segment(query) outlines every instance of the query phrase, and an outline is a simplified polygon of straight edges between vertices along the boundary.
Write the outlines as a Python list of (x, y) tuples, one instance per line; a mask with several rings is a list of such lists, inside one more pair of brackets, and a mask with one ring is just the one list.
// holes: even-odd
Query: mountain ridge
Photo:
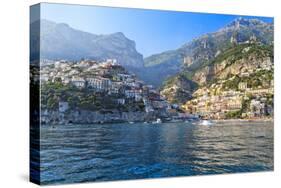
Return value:
[[(198, 37), (184, 44), (180, 47), (178, 49), (166, 51), (158, 54), (155, 54), (144, 59), (144, 65), (147, 69), (152, 75), (157, 74), (163, 71), (169, 76), (184, 69), (191, 71), (193, 71), (200, 67), (204, 63), (212, 60), (223, 51), (237, 44), (249, 42), (251, 40), (255, 40), (260, 42), (263, 44), (272, 44), (273, 40), (273, 24), (261, 21), (257, 19), (252, 19), (238, 18), (233, 21), (215, 32), (205, 34)], [(158, 79), (160, 80), (158, 84), (160, 84), (168, 77), (163, 74), (158, 74), (161, 75)], [(171, 61), (173, 66), (170, 68)], [(163, 70), (162, 67), (166, 69), (167, 70)]]
[[(128, 39), (122, 32), (117, 32), (110, 34), (102, 35), (98, 35), (78, 30), (71, 27), (67, 24), (63, 23), (57, 23), (43, 19), (31, 23), (31, 31), (36, 30), (33, 28), (40, 28), (40, 41), (36, 35), (36, 34), (31, 33), (31, 37), (30, 40), (31, 46), (38, 46), (37, 42), (40, 42), (40, 55), (42, 59), (56, 59), (79, 60), (83, 58), (95, 59), (99, 60), (110, 59), (115, 59), (123, 65), (127, 67), (143, 67), (143, 56), (136, 49), (136, 43), (132, 40)], [(31, 48), (31, 57), (34, 53), (34, 49)]]

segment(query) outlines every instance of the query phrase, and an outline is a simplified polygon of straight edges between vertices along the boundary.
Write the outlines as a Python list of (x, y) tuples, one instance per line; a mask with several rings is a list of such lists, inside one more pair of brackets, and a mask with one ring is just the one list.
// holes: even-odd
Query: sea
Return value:
[(42, 184), (57, 184), (106, 181), (166, 177), (203, 175), (267, 171), (273, 171), (273, 122), (243, 122), (217, 122), (210, 125), (202, 125), (195, 123), (162, 123), (158, 124), (140, 123), (95, 124), (49, 125), (41, 126), (40, 135), (40, 180)]

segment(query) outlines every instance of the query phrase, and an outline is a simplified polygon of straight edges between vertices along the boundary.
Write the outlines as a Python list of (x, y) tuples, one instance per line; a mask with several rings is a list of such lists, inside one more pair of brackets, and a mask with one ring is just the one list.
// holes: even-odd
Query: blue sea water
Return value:
[(120, 180), (131, 179), (152, 178), (182, 176), (215, 174), (247, 172), (265, 171), (269, 171), (273, 170), (273, 123), (269, 122), (227, 122), (223, 123), (217, 123), (211, 126), (197, 125), (186, 123), (176, 123), (150, 124), (137, 123), (133, 124), (112, 124), (72, 125), (41, 126), (41, 148), (40, 153), (41, 157), (40, 176), (42, 184), (50, 184), (73, 183), (95, 181)]

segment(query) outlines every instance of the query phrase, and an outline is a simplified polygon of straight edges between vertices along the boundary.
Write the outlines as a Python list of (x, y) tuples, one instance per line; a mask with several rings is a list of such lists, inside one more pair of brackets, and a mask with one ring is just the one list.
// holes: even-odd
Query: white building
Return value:
[(97, 90), (108, 90), (111, 86), (111, 80), (107, 78), (99, 77), (95, 78), (87, 78), (87, 83), (88, 87), (93, 88)]
[(40, 76), (40, 80), (41, 82), (45, 82), (49, 81), (49, 76), (46, 74), (44, 74)]
[(72, 77), (72, 80), (71, 81), (73, 85), (79, 88), (81, 88), (85, 87), (85, 80), (83, 78), (79, 77)]
[(134, 98), (135, 96), (135, 91), (133, 90), (125, 90), (125, 94), (126, 98)]
[(247, 83), (245, 82), (241, 82), (238, 84), (238, 88), (241, 90), (246, 90), (247, 88)]
[(125, 99), (121, 98), (119, 99), (117, 99), (117, 103), (123, 105), (125, 104)]

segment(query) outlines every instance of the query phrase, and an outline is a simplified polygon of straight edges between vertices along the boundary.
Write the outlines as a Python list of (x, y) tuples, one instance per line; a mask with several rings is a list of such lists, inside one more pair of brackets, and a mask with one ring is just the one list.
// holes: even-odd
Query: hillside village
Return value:
[(253, 88), (247, 88), (247, 83), (241, 82), (238, 86), (238, 91), (234, 90), (230, 90), (220, 91), (223, 82), (220, 84), (215, 84), (208, 88), (205, 87), (197, 90), (193, 95), (194, 99), (189, 101), (182, 106), (187, 112), (201, 115), (203, 117), (210, 119), (218, 119), (241, 118), (254, 118), (273, 117), (273, 87), (252, 89)]
[[(274, 106), (273, 102), (274, 94), (274, 78), (273, 45), (264, 45), (258, 41), (252, 36), (249, 41), (238, 43), (233, 43), (231, 48), (219, 53), (214, 60), (207, 62), (191, 72), (190, 73), (189, 68), (192, 64), (191, 58), (184, 58), (184, 64), (188, 67), (179, 74), (171, 78), (169, 82), (165, 82), (163, 87), (160, 93), (170, 101), (179, 101), (183, 110), (188, 113), (195, 114), (207, 119), (251, 119), (272, 118), (274, 114), (273, 110)], [(202, 43), (203, 49), (206, 44)]]
[[(41, 95), (42, 116), (43, 122), (69, 121), (76, 122), (75, 118), (84, 119), (90, 122), (135, 121), (152, 121), (158, 118), (164, 119), (168, 119), (174, 116), (184, 116), (184, 114), (178, 110), (176, 105), (172, 105), (166, 101), (152, 85), (147, 85), (142, 81), (138, 79), (135, 75), (128, 72), (114, 59), (109, 59), (102, 62), (84, 60), (77, 62), (59, 61), (42, 66), (40, 71)], [(82, 118), (81, 113), (89, 117)], [(58, 115), (56, 116), (56, 111)]]
[[(108, 59), (105, 61), (82, 60), (77, 62), (61, 61), (42, 63), (40, 72), (42, 114), (43, 122), (76, 122), (85, 121), (90, 123), (95, 122), (144, 121), (154, 121), (159, 118), (165, 121), (169, 121), (179, 119), (183, 120), (192, 117), (201, 117), (209, 119), (251, 119), (272, 118), (274, 113), (273, 99), (274, 93), (273, 71), (274, 69), (273, 62), (268, 52), (260, 49), (246, 54), (252, 48), (257, 46), (245, 46), (241, 48), (242, 58), (233, 60), (233, 54), (228, 55), (221, 63), (217, 63), (202, 68), (193, 74), (193, 79), (198, 85), (194, 91), (190, 90), (195, 87), (189, 80), (186, 84), (180, 80), (175, 80), (178, 85), (171, 85), (171, 88), (165, 88), (159, 91), (151, 85), (147, 85), (133, 74), (129, 72), (114, 59)], [(178, 103), (170, 100), (171, 97), (166, 96), (172, 93), (175, 88), (181, 90), (181, 94), (179, 95), (183, 102)], [(256, 52), (260, 53), (260, 57), (256, 57)], [(216, 74), (210, 72), (210, 70), (217, 72)], [(186, 92), (182, 89), (187, 87)], [(210, 78), (211, 74), (215, 78)], [(172, 100), (176, 97), (172, 96)]]
[[(233, 60), (234, 55), (230, 55), (225, 59), (213, 66), (206, 67), (195, 73), (193, 79), (197, 81), (199, 87), (192, 95), (192, 100), (190, 100), (181, 106), (189, 113), (194, 113), (206, 118), (217, 119), (242, 118), (273, 118), (273, 109), (274, 85), (273, 74), (274, 70), (273, 57), (271, 57), (270, 52), (263, 49), (255, 44), (253, 45), (242, 46), (242, 51), (237, 51), (242, 58), (237, 58)], [(248, 54), (245, 54), (252, 48), (257, 48)], [(213, 69), (213, 76), (210, 75), (210, 69)]]

